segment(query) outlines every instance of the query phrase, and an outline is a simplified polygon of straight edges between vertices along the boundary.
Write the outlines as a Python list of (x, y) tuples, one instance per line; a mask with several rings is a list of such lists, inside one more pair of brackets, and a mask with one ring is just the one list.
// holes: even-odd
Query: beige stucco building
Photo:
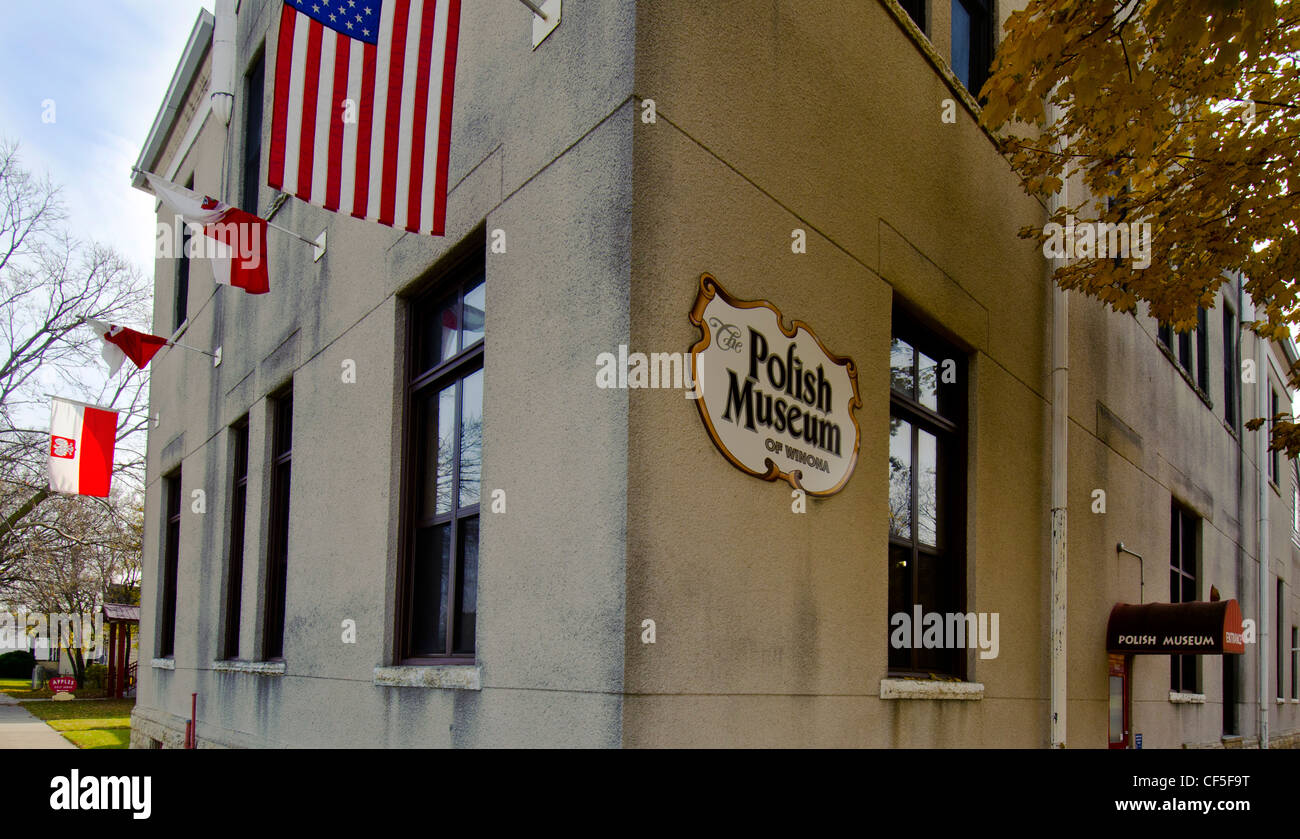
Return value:
[[(1049, 260), (1017, 231), (1046, 220), (977, 123), (969, 56), (986, 55), (995, 26), (984, 3), (958, 1), (969, 24), (954, 25), (949, 2), (567, 2), (560, 25), (534, 49), (529, 11), (511, 2), (463, 5), (445, 238), (410, 234), (316, 209), (264, 186), (278, 3), (243, 0), (236, 15), (234, 111), (228, 128), (212, 104), (212, 17), (201, 15), (138, 165), (250, 210), (309, 238), (328, 230), (326, 254), (272, 230), (269, 295), (216, 287), (205, 262), (158, 258), (154, 331), (220, 352), (221, 360), (169, 350), (153, 360), (140, 679), (132, 745), (180, 745), (195, 693), (198, 746), (692, 746), (1047, 747), (1051, 741), (1052, 289)], [(1153, 748), (1257, 744), (1262, 706), (1274, 746), (1300, 737), (1294, 646), (1300, 607), (1295, 472), (1284, 458), (1259, 482), (1255, 381), (1239, 381), (1240, 360), (1257, 358), (1250, 305), (1231, 283), (1195, 335), (1164, 337), (1153, 318), (1120, 316), (1074, 294), (1069, 299), (1066, 663), (1065, 746), (1103, 749), (1114, 739), (1106, 631), (1114, 604), (1233, 599), (1260, 635), (1241, 655), (1130, 656), (1118, 741)], [(601, 353), (688, 353), (702, 333), (688, 318), (706, 272), (739, 300), (766, 300), (856, 367), (857, 468), (839, 493), (798, 499), (789, 484), (750, 477), (723, 456), (684, 389), (599, 387)], [(934, 651), (891, 644), (892, 616), (919, 603), (926, 612), (984, 615), (997, 643)], [(1289, 404), (1283, 371), (1296, 349), (1271, 345), (1255, 378)], [(1258, 522), (1268, 531), (1261, 620)], [(1260, 644), (1268, 683), (1259, 702)]]

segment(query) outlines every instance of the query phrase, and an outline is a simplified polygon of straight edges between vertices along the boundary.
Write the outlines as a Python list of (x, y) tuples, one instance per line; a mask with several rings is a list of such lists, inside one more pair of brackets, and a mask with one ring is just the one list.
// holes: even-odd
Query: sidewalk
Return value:
[(0, 692), (0, 751), (11, 749), (76, 749), (76, 746), (56, 732), (43, 722), (18, 705), (19, 700)]

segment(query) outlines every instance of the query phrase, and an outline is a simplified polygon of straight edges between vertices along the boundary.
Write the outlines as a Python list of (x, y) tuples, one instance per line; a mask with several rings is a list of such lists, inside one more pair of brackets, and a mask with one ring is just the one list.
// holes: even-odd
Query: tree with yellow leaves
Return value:
[[(1069, 220), (1105, 225), (1141, 220), (1151, 224), (1151, 264), (1144, 268), (1098, 255), (1069, 261), (1055, 272), (1059, 285), (1093, 296), (1119, 312), (1135, 312), (1143, 302), (1154, 317), (1182, 331), (1196, 326), (1198, 307), (1213, 307), (1217, 289), (1238, 272), (1260, 315), (1251, 328), (1264, 338), (1285, 339), (1300, 320), (1300, 19), (1300, 0), (1032, 0), (1005, 23), (1006, 35), (981, 95), (987, 100), (981, 116), (1030, 193), (1046, 198), (1059, 192), (1064, 181), (1078, 176), (1089, 192), (1073, 203), (1062, 201), (1048, 221), (1064, 227)], [(1285, 420), (1276, 424), (1272, 446), (1300, 456), (1300, 426)], [(1300, 386), (1300, 369), (1291, 370), (1292, 383)], [(1042, 229), (1022, 234), (1047, 240)]]

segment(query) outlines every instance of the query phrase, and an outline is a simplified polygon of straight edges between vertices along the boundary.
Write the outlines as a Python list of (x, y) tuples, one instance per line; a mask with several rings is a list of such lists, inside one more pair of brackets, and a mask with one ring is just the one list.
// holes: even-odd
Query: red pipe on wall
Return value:
[(193, 749), (197, 748), (196, 717), (197, 692), (192, 693), (192, 702), (191, 717), (186, 726), (186, 732), (185, 749)]

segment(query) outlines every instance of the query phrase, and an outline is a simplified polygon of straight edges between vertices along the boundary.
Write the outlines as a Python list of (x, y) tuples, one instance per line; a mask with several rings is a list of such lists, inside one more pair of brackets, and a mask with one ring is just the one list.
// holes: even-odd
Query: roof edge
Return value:
[(180, 110), (187, 92), (207, 52), (211, 47), (215, 18), (211, 12), (201, 8), (166, 94), (152, 125), (144, 145), (136, 162), (131, 181), (133, 187), (147, 192), (142, 171), (148, 168), (158, 153)]

